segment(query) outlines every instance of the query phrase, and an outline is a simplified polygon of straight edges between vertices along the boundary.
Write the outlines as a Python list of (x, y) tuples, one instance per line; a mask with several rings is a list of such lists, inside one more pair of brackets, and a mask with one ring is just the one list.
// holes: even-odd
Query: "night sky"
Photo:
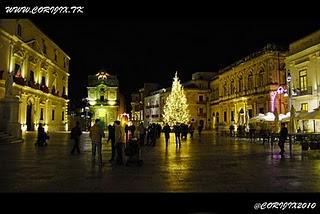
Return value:
[(262, 48), (268, 43), (274, 43), (287, 48), (289, 43), (301, 38), (315, 31), (320, 29), (320, 19), (313, 20), (309, 19), (110, 19), (66, 18), (43, 18), (31, 20), (71, 57), (70, 66), (69, 95), (72, 105), (78, 104), (80, 99), (86, 96), (87, 76), (95, 73), (100, 69), (106, 69), (110, 74), (117, 75), (120, 83), (120, 91), (127, 99), (127, 107), (130, 103), (130, 94), (142, 87), (144, 82), (156, 82), (165, 87), (170, 86), (175, 72), (177, 70), (181, 80), (186, 81), (191, 80), (191, 74), (195, 72), (215, 72), (248, 55)]

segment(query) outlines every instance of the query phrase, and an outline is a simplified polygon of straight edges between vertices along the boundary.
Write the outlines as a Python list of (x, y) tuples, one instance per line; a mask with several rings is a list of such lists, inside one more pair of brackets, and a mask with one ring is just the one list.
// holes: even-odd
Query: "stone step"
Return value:
[(20, 138), (20, 139), (10, 135), (4, 132), (0, 132), (0, 144), (7, 144), (18, 143), (22, 143), (23, 141), (24, 140)]

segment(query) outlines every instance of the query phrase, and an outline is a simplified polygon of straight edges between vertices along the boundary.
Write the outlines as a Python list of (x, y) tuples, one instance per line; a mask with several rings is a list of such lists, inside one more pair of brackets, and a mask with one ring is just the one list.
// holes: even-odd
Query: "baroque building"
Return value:
[(288, 111), (287, 100), (287, 95), (283, 92), (287, 89), (286, 78), (286, 74), (284, 61), (286, 52), (273, 45), (268, 45), (261, 50), (219, 71), (212, 79), (210, 83), (211, 92), (210, 95), (210, 107), (212, 126), (214, 127), (220, 123), (223, 123), (227, 125), (233, 124), (243, 125), (247, 123), (248, 119), (260, 113), (274, 112), (276, 111), (280, 114), (284, 114)]
[[(45, 129), (50, 131), (67, 130), (68, 128), (67, 114), (68, 104), (68, 90), (69, 64), (70, 58), (64, 51), (29, 20), (25, 19), (0, 19), (0, 98), (4, 100), (5, 94), (5, 85), (10, 73), (13, 74), (12, 96), (18, 99), (18, 105), (17, 109), (18, 113), (17, 122), (23, 131), (32, 131), (37, 129), (39, 123), (44, 124)], [(1, 124), (0, 131), (6, 128), (6, 124)], [(1, 118), (6, 116), (2, 114)]]
[(105, 129), (107, 125), (115, 123), (113, 122), (120, 118), (120, 114), (124, 113), (124, 109), (125, 107), (124, 103), (124, 99), (119, 92), (119, 83), (117, 77), (109, 74), (106, 71), (102, 70), (95, 75), (88, 76), (88, 88), (87, 86), (88, 94), (88, 98), (87, 98), (89, 105), (89, 110), (92, 115), (92, 119), (91, 123), (94, 123), (94, 119), (100, 119)]
[[(311, 112), (315, 108), (319, 107), (320, 101), (320, 30), (294, 42), (289, 45), (289, 52), (285, 60), (286, 65), (287, 69), (287, 76), (290, 72), (292, 78), (291, 85), (293, 91), (292, 96), (292, 105), (297, 111), (304, 110)], [(304, 127), (301, 126), (300, 128), (306, 131), (314, 131), (312, 121), (308, 121), (310, 122), (305, 122)], [(315, 121), (316, 123), (316, 131), (319, 132), (320, 130), (320, 125), (319, 121)]]

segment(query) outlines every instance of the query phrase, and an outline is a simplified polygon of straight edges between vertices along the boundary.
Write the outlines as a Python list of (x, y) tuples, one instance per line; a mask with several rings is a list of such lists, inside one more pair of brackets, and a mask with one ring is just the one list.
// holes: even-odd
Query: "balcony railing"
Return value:
[(205, 113), (198, 113), (197, 116), (202, 117), (207, 117), (207, 114)]
[(197, 104), (206, 104), (208, 102), (205, 100), (199, 100), (198, 99)]
[(294, 97), (308, 95), (312, 95), (312, 86), (309, 86), (304, 90), (295, 89), (293, 94), (292, 96)]

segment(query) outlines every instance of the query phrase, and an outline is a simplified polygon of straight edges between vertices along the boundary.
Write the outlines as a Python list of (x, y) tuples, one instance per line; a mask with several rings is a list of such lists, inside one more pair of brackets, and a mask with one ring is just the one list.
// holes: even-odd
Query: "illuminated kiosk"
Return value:
[(119, 83), (117, 77), (109, 74), (104, 71), (99, 71), (96, 75), (92, 75), (88, 76), (88, 94), (89, 110), (93, 115), (91, 123), (96, 119), (100, 119), (103, 127), (106, 128), (109, 124), (113, 124), (120, 112), (123, 112), (122, 108), (123, 104), (120, 105), (120, 96), (118, 88)]

